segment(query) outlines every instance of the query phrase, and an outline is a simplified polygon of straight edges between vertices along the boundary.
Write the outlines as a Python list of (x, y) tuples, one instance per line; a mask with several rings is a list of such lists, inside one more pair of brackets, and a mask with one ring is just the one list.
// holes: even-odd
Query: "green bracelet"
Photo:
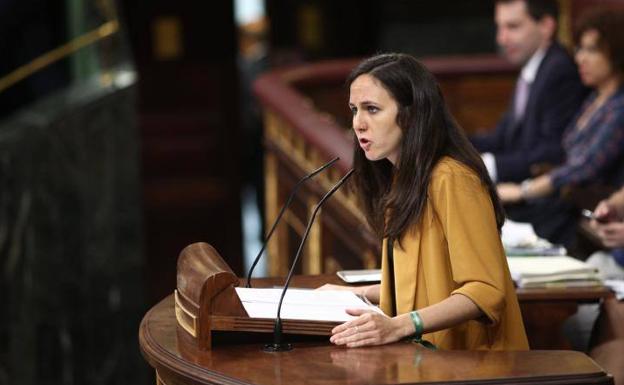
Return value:
[(424, 347), (432, 350), (436, 350), (438, 348), (434, 344), (426, 340), (422, 339), (422, 335), (424, 331), (424, 324), (421, 317), (417, 311), (413, 311), (409, 313), (409, 314), (415, 328), (415, 332), (412, 338), (412, 341), (420, 344)]
[(420, 340), (422, 337), (423, 332), (424, 328), (422, 319), (417, 311), (413, 311), (409, 313), (412, 321), (414, 325), (415, 329), (414, 339), (416, 339)]

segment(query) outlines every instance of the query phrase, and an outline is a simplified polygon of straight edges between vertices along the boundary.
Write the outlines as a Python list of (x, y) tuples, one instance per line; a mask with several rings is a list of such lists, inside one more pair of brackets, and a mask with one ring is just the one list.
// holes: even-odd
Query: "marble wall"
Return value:
[(145, 383), (146, 367), (138, 351), (137, 331), (140, 320), (145, 311), (143, 287), (142, 222), (139, 170), (139, 142), (135, 114), (135, 88), (133, 82), (122, 86), (93, 84), (70, 88), (48, 98), (0, 123), (0, 301), (2, 308), (0, 320), (0, 384), (84, 384)]

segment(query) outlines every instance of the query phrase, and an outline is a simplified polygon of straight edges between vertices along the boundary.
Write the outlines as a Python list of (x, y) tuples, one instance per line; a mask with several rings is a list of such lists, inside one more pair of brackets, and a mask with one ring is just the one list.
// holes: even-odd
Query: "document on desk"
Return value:
[(527, 288), (534, 287), (576, 287), (597, 286), (602, 285), (597, 270), (586, 263), (567, 256), (533, 256), (531, 257), (508, 257), (507, 260), (511, 275), (513, 279), (519, 287)]
[[(350, 291), (315, 290), (294, 288), (288, 290), (285, 295), (281, 311), (281, 318), (286, 319), (320, 321), (344, 322), (356, 318), (346, 313), (347, 308), (368, 309), (382, 313), (379, 308), (365, 301)], [(237, 287), (236, 291), (245, 309), (251, 318), (275, 318), (282, 288), (241, 288)]]

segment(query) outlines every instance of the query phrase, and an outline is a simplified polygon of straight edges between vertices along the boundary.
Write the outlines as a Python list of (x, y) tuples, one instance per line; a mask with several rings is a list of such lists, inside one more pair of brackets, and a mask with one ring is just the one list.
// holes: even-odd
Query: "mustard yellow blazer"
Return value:
[[(403, 236), (400, 247), (396, 240), (393, 247), (396, 309), (401, 314), (436, 304), (454, 294), (461, 294), (470, 298), (484, 313), (483, 319), (468, 321), (454, 327), (425, 335), (424, 337), (443, 349), (468, 349), (525, 350), (529, 348), (519, 306), (497, 227), (492, 203), (486, 188), (472, 170), (455, 160), (445, 157), (438, 162), (432, 173), (429, 187), (427, 204), (424, 210), (421, 225), (416, 226)], [(383, 243), (380, 307), (388, 315), (393, 314), (387, 251), (387, 239)]]

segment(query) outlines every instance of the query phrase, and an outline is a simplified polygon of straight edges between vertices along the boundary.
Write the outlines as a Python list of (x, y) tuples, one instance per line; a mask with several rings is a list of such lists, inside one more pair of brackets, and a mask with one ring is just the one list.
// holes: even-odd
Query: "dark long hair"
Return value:
[(624, 9), (595, 8), (583, 13), (575, 27), (574, 34), (574, 39), (576, 46), (580, 45), (581, 36), (587, 31), (594, 30), (598, 31), (598, 46), (607, 57), (612, 67), (613, 71), (624, 76), (624, 34), (620, 31), (624, 22)]
[(494, 186), (479, 155), (450, 114), (435, 78), (423, 65), (411, 56), (403, 54), (382, 54), (366, 59), (354, 68), (347, 80), (348, 88), (359, 75), (367, 74), (376, 78), (398, 103), (397, 123), (403, 133), (398, 160), (395, 168), (388, 160), (368, 161), (354, 134), (354, 170), (353, 183), (369, 224), (380, 238), (389, 237), (400, 241), (402, 236), (411, 225), (419, 223), (427, 201), (427, 194), (432, 170), (443, 156), (448, 156), (462, 163), (474, 171), (487, 188), (492, 201), (499, 231), (504, 221), (504, 212)]

